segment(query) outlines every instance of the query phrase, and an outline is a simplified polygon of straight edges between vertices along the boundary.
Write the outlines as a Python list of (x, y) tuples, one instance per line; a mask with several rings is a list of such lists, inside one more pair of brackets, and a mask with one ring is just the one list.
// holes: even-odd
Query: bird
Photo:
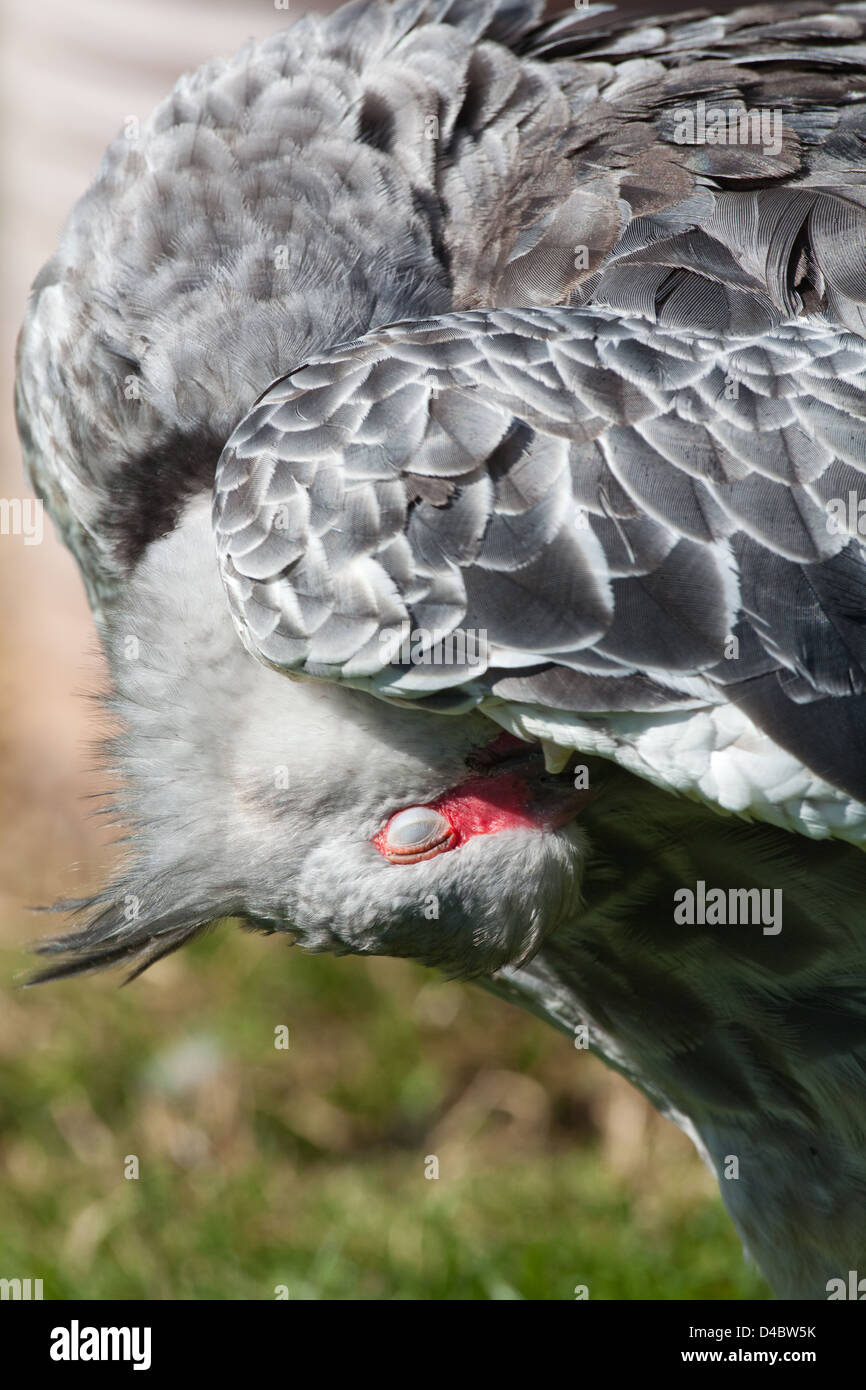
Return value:
[(866, 1261), (866, 520), (866, 4), (806, 0), (643, 18), (593, 3), (548, 20), (540, 0), (356, 0), (184, 75), (153, 115), (117, 136), (33, 288), (19, 342), (16, 413), (28, 476), (80, 569), (110, 673), (109, 705), (119, 728), (105, 746), (126, 844), (122, 863), (93, 898), (71, 904), (71, 931), (41, 943), (43, 981), (115, 965), (139, 972), (223, 918), (319, 952), (412, 958), (532, 1012), (604, 1059), (687, 1133), (712, 1171), (745, 1249), (780, 1298), (824, 1299)]

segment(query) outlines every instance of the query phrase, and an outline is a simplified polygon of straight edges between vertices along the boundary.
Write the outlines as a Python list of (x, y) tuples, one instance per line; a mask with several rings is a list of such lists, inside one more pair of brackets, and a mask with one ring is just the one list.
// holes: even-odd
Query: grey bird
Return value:
[(80, 566), (110, 668), (120, 733), (109, 746), (129, 854), (68, 935), (45, 943), (43, 980), (119, 963), (136, 973), (223, 917), (294, 937), (309, 950), (410, 957), (491, 989), (588, 1043), (689, 1134), (714, 1172), (745, 1247), (781, 1297), (826, 1298), (851, 1269), (866, 1272), (866, 562), (866, 4), (795, 3), (637, 22), (598, 5), (545, 24), (540, 0), (360, 0), (185, 76), (145, 124), (115, 140), (36, 283), (21, 336), (17, 407), (25, 459), (35, 487)]

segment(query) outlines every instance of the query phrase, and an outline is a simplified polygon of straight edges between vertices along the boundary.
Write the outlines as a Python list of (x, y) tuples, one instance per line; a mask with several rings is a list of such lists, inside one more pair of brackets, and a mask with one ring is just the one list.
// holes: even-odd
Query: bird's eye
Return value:
[(456, 834), (448, 819), (440, 812), (430, 807), (417, 806), (405, 809), (395, 814), (375, 841), (380, 851), (390, 862), (404, 864), (428, 859), (453, 847), (456, 840)]

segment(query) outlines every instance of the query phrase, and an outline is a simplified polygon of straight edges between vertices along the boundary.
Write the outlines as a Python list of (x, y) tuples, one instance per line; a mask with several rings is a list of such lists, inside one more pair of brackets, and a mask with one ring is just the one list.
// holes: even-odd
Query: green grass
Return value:
[[(451, 984), (404, 962), (319, 959), (224, 928), (122, 991), (99, 978), (19, 992), (11, 984), (21, 956), (6, 951), (4, 976), (9, 986), (0, 1023), (0, 1277), (43, 1277), (46, 1298), (271, 1299), (282, 1285), (293, 1299), (572, 1299), (577, 1284), (599, 1299), (735, 1299), (768, 1297), (765, 1284), (744, 1262), (736, 1235), (692, 1147), (622, 1082), (545, 1026), (469, 987)], [(290, 1028), (290, 1049), (274, 1048), (274, 1029)], [(439, 1178), (424, 1177), (430, 1155), (439, 1159)]]

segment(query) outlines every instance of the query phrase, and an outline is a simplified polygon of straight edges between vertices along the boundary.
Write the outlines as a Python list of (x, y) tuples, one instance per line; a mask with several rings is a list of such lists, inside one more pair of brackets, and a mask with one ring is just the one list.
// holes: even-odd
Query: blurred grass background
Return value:
[[(0, 1031), (0, 1275), (43, 1278), (45, 1298), (270, 1299), (281, 1285), (293, 1299), (570, 1299), (579, 1284), (595, 1299), (731, 1299), (767, 1297), (762, 1280), (747, 1267), (712, 1182), (686, 1140), (622, 1081), (554, 1031), (468, 986), (450, 983), (406, 962), (313, 958), (275, 938), (251, 938), (226, 926), (125, 989), (94, 979), (5, 994)], [(274, 1046), (279, 1027), (288, 1028), (288, 1049)], [(438, 1159), (439, 1178), (425, 1178), (431, 1155)], [(21, 957), (7, 951), (10, 970)]]
[[(0, 1277), (43, 1278), (45, 1298), (272, 1298), (278, 1285), (299, 1299), (571, 1299), (577, 1284), (602, 1299), (691, 1299), (767, 1297), (766, 1285), (747, 1266), (713, 1185), (687, 1141), (621, 1080), (545, 1026), (472, 988), (450, 984), (402, 961), (326, 960), (224, 928), (121, 991), (111, 979), (92, 979), (30, 991), (15, 989), (23, 942), (50, 929), (23, 906), (87, 891), (105, 875), (107, 833), (88, 812), (85, 796), (103, 787), (86, 744), (96, 733), (93, 708), (81, 695), (101, 685), (101, 670), (78, 574), (49, 529), (41, 547), (0, 536), (0, 1245)], [(72, 0), (4, 0), (0, 132), (6, 210), (0, 259), (3, 353), (0, 496), (26, 496), (9, 402), (14, 343), (29, 283), (52, 251), (68, 208), (92, 178), (104, 146), (130, 113), (147, 114), (182, 70), (284, 25), (287, 14), (265, 0)], [(290, 1029), (290, 1049), (274, 1048), (274, 1028)], [(439, 1158), (439, 1179), (425, 1179), (426, 1156)], [(138, 1159), (139, 1178), (127, 1178), (128, 1155)], [(317, 6), (291, 0), (291, 16)]]

